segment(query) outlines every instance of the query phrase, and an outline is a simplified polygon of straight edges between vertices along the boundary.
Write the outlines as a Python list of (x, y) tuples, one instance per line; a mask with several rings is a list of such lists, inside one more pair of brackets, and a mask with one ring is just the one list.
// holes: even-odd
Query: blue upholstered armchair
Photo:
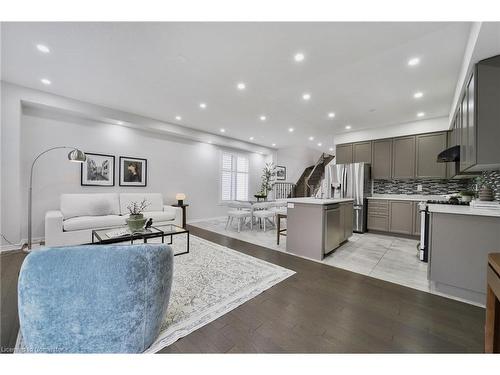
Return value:
[(157, 336), (169, 302), (173, 270), (173, 251), (167, 245), (145, 244), (141, 245), (99, 245), (51, 248), (34, 251), (25, 259), (20, 272), (18, 290), (19, 317), (24, 346), (27, 352), (88, 353), (141, 353), (152, 344)]

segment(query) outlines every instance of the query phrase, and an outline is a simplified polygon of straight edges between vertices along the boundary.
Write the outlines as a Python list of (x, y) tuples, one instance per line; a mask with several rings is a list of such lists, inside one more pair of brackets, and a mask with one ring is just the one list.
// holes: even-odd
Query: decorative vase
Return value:
[(461, 196), (462, 203), (463, 202), (471, 202), (472, 198), (472, 196), (468, 195), (465, 195)]
[(133, 215), (134, 214), (130, 215), (128, 219), (126, 219), (126, 222), (131, 232), (132, 233), (137, 232), (142, 230), (146, 222), (146, 220), (143, 215), (144, 214), (137, 214)]
[(493, 201), (494, 199), (493, 192), (491, 188), (487, 187), (482, 187), (479, 191), (479, 200), (482, 201)]

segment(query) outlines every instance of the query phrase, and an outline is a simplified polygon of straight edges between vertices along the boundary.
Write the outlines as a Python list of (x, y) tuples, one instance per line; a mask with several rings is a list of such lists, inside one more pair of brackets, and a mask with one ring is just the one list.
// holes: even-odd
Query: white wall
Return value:
[(334, 135), (334, 141), (335, 145), (339, 144), (377, 139), (388, 138), (409, 135), (438, 131), (448, 130), (448, 116), (436, 118), (382, 127), (350, 132), (344, 134)]
[[(166, 204), (175, 203), (175, 193), (180, 192), (187, 194), (188, 220), (224, 215), (227, 209), (219, 204), (219, 181), (220, 153), (223, 148), (247, 155), (250, 161), (249, 193), (253, 194), (260, 186), (260, 177), (263, 166), (272, 157), (245, 151), (239, 151), (183, 138), (159, 134), (97, 121), (68, 116), (53, 116), (37, 109), (21, 108), (20, 100), (34, 99), (42, 94), (19, 86), (3, 85), (2, 108), (2, 174), (2, 195), (1, 199), (2, 231), (11, 241), (19, 242), (27, 237), (27, 201), (29, 170), (34, 157), (47, 148), (62, 145), (74, 146), (88, 152), (116, 155), (115, 187), (80, 187), (80, 165), (67, 162), (67, 150), (56, 150), (43, 156), (38, 162), (34, 176), (33, 204), (33, 238), (44, 237), (44, 215), (47, 210), (58, 208), (60, 193), (134, 191), (162, 192)], [(148, 158), (148, 186), (144, 188), (118, 187), (118, 157), (120, 156)]]
[(294, 146), (279, 149), (276, 154), (276, 165), (285, 166), (287, 169), (287, 175), (286, 182), (296, 183), (303, 172), (305, 168), (315, 164), (321, 155), (321, 151), (306, 147), (300, 146)]

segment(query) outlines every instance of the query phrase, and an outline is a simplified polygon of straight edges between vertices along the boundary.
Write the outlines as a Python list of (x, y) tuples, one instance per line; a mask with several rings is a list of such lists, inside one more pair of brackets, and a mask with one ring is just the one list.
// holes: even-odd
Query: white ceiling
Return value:
[[(25, 86), (218, 134), (221, 127), (226, 129), (226, 136), (246, 141), (253, 135), (254, 143), (266, 146), (276, 143), (277, 147), (322, 143), (325, 152), (332, 143), (334, 135), (345, 132), (345, 125), (352, 124), (352, 131), (414, 121), (418, 112), (425, 112), (425, 118), (448, 116), (471, 24), (467, 23), (239, 23), (2, 23), (2, 79)], [(52, 51), (43, 55), (35, 47), (37, 43), (46, 44)], [(305, 61), (297, 64), (292, 57), (299, 51), (305, 53)], [(407, 62), (412, 56), (422, 59), (417, 67), (408, 67)], [(53, 83), (47, 87), (40, 82), (40, 78), (49, 78)], [(237, 82), (245, 82), (247, 90), (237, 91)], [(301, 99), (305, 91), (313, 96), (307, 103)], [(417, 101), (412, 95), (421, 90), (425, 96)], [(264, 113), (268, 120), (262, 123), (258, 117)], [(333, 120), (327, 117), (328, 112), (336, 112)], [(198, 108), (201, 102), (208, 104), (205, 110)], [(315, 137), (314, 143), (307, 140), (310, 135)], [(174, 120), (177, 115), (182, 116), (182, 121)], [(296, 130), (292, 133), (287, 132), (290, 127)]]

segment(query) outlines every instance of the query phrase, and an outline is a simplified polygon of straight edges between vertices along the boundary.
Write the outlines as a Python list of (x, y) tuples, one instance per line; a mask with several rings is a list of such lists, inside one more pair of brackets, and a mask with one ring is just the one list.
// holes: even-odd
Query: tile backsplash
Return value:
[[(460, 179), (456, 180), (450, 179), (399, 179), (377, 179), (373, 181), (373, 193), (378, 194), (399, 194), (436, 195), (453, 194), (465, 190), (475, 190), (476, 183), (474, 179)], [(500, 170), (498, 171), (488, 171), (483, 173), (487, 181), (491, 184), (496, 200), (500, 201)], [(422, 191), (417, 191), (417, 185), (422, 185)]]
[(496, 171), (493, 171), (483, 172), (483, 175), (487, 181), (491, 184), (492, 189), (494, 192), (495, 200), (500, 201), (500, 170)]
[[(465, 179), (456, 180), (446, 179), (389, 179), (377, 179), (373, 181), (373, 193), (378, 194), (401, 194), (434, 195), (440, 195), (457, 193), (461, 191), (470, 189), (473, 180)], [(417, 191), (418, 185), (422, 185), (422, 191)]]

